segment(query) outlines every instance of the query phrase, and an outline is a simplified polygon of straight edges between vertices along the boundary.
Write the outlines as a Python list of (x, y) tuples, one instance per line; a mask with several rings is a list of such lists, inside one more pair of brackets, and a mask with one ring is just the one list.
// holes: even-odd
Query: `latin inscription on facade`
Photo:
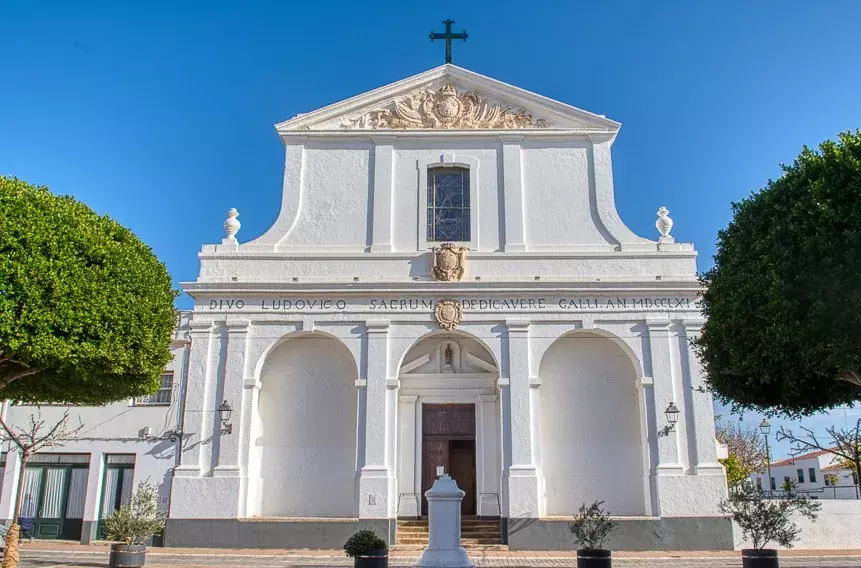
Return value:
[[(501, 312), (611, 311), (678, 310), (683, 311), (699, 309), (695, 300), (691, 298), (667, 297), (638, 298), (632, 297), (542, 297), (482, 298), (466, 297), (458, 299), (464, 311), (481, 312)], [(247, 311), (276, 312), (281, 311), (352, 312), (435, 311), (437, 299), (402, 299), (379, 298), (363, 299), (333, 298), (272, 298), (257, 299), (210, 299), (206, 305), (199, 305), (197, 310), (206, 309), (213, 311)]]

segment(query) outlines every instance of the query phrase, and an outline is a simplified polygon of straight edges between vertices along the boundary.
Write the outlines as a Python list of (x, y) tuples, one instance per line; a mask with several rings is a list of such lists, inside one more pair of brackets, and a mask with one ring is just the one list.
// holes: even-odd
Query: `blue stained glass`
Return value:
[(429, 241), (468, 241), (470, 237), (470, 224), (468, 170), (461, 168), (439, 168), (428, 171), (428, 205), (427, 232)]

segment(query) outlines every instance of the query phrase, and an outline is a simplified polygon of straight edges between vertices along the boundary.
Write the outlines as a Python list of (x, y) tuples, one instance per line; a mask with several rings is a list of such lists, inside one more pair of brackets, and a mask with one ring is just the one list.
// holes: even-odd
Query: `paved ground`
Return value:
[[(295, 550), (178, 549), (155, 548), (148, 553), (146, 567), (151, 568), (199, 568), (219, 566), (241, 566), (245, 568), (320, 567), (324, 566), (341, 567), (352, 566), (352, 561), (338, 551)], [(628, 552), (614, 554), (613, 566), (617, 568), (718, 568), (741, 567), (739, 552)], [(21, 552), (21, 568), (61, 568), (84, 567), (102, 568), (106, 566), (108, 553), (105, 545), (87, 546), (37, 543), (23, 546)], [(469, 551), (470, 556), (478, 567), (493, 568), (523, 567), (538, 568), (567, 568), (576, 566), (576, 556), (569, 552), (549, 552)], [(861, 550), (847, 551), (790, 551), (781, 554), (781, 567), (788, 568), (861, 568)], [(389, 565), (398, 568), (412, 566), (420, 553), (412, 550), (393, 550)]]

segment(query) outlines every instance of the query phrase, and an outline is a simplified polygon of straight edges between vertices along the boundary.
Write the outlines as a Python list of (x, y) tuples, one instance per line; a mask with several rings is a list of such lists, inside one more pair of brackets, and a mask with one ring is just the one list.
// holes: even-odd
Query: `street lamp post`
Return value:
[(770, 432), (771, 425), (764, 417), (759, 426), (760, 431), (763, 433), (765, 440), (766, 448), (767, 468), (769, 495), (773, 494), (772, 493), (772, 480), (770, 464), (770, 453), (768, 436)]

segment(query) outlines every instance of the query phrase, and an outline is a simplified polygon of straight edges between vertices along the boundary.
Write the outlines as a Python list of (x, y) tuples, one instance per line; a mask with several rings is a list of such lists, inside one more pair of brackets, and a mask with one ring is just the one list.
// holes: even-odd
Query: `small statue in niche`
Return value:
[(444, 372), (453, 372), (453, 352), (451, 344), (447, 344), (443, 354), (444, 360)]

